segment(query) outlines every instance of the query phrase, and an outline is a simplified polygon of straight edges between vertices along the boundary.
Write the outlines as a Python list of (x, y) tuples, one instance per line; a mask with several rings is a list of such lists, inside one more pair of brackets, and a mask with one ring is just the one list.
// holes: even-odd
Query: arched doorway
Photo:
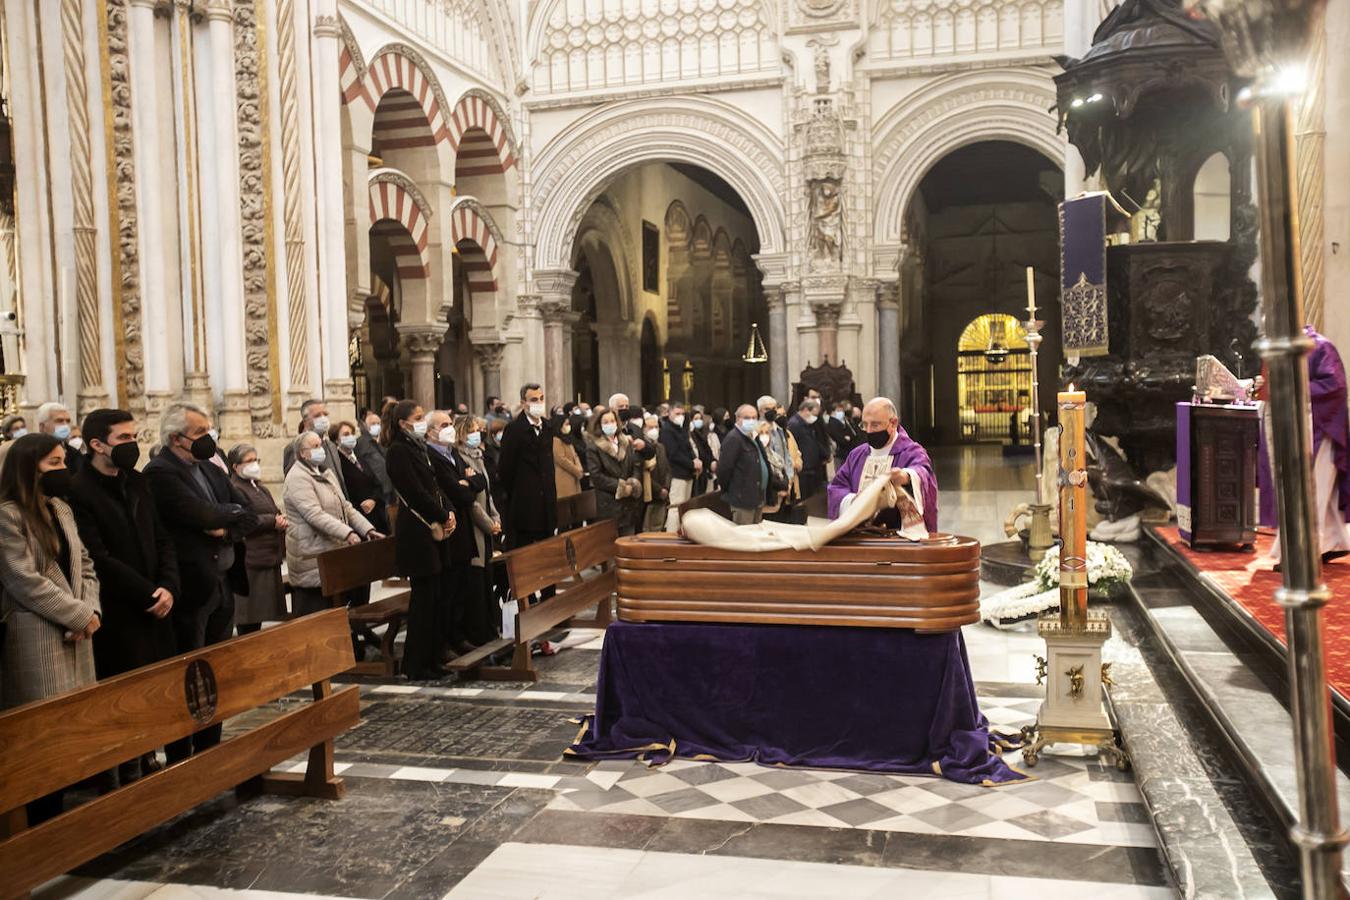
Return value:
[(1020, 324), (1026, 317), (1027, 268), (1033, 271), (1039, 318), (1045, 322), (1039, 376), (1041, 384), (1054, 384), (1060, 351), (1058, 292), (1059, 261), (1057, 204), (1063, 195), (1063, 175), (1055, 163), (1027, 145), (993, 139), (967, 145), (944, 156), (923, 176), (904, 215), (904, 239), (913, 252), (902, 276), (905, 304), (901, 314), (902, 418), (929, 441), (950, 442), (1027, 440), (1026, 432), (1009, 425), (1029, 391), (1030, 371)]
[(971, 321), (962, 332), (957, 348), (957, 392), (961, 443), (992, 442), (1003, 444), (1029, 443), (1031, 379), (1030, 351), (1025, 339), (1027, 334), (1016, 318), (1005, 313), (983, 314)]
[(582, 217), (570, 260), (577, 277), (571, 309), (592, 325), (582, 338), (595, 337), (595, 356), (588, 356), (589, 342), (573, 343), (573, 391), (594, 400), (620, 390), (648, 408), (668, 398), (712, 407), (733, 405), (768, 391), (768, 368), (742, 360), (754, 317), (765, 307), (758, 272), (749, 257), (761, 248), (752, 211), (729, 183), (707, 168), (676, 162), (653, 162), (635, 166), (610, 179)]

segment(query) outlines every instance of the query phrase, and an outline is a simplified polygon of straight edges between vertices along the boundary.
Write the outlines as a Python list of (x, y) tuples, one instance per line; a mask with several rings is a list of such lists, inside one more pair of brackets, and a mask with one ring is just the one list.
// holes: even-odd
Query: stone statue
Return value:
[(1155, 178), (1139, 210), (1131, 218), (1131, 243), (1157, 242), (1161, 220), (1160, 208), (1161, 204), (1160, 195), (1161, 191), (1160, 180)]
[(808, 250), (813, 263), (839, 264), (843, 257), (843, 225), (842, 202), (839, 181), (832, 179), (823, 179), (810, 182), (810, 228)]
[(815, 42), (814, 61), (816, 80), (816, 90), (818, 94), (825, 94), (830, 91), (831, 81), (830, 75), (831, 65), (827, 46), (822, 42)]

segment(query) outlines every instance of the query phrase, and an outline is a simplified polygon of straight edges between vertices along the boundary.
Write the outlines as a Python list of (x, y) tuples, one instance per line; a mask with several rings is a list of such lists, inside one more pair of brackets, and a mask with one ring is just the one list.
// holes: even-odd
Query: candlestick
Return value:
[(1036, 504), (1042, 507), (1045, 503), (1045, 494), (1043, 480), (1043, 462), (1041, 436), (1041, 417), (1039, 405), (1038, 362), (1038, 348), (1042, 338), (1040, 331), (1041, 322), (1036, 318), (1034, 271), (1029, 265), (1026, 269), (1028, 321), (1024, 323), (1026, 331), (1026, 340), (1030, 351), (1032, 422), (1035, 470)]
[(1060, 561), (1060, 622), (1063, 627), (1079, 629), (1087, 626), (1086, 498), (1085, 441), (1084, 433), (1086, 394), (1071, 388), (1058, 394), (1060, 433), (1060, 471), (1059, 484), (1061, 552)]

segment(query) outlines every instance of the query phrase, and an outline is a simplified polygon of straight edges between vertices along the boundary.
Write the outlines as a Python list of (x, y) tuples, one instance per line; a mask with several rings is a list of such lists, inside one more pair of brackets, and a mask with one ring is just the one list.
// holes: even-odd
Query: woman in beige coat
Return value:
[[(65, 447), (55, 437), (34, 433), (11, 442), (4, 467), (0, 469), (0, 620), (3, 624), (3, 644), (0, 653), (0, 709), (53, 697), (96, 681), (92, 637), (101, 624), (98, 581), (90, 558), (80, 539), (72, 510), (63, 499), (69, 492), (71, 474), (65, 466)], [(62, 791), (28, 804), (29, 826), (61, 813)]]
[(302, 615), (322, 610), (326, 605), (320, 587), (317, 557), (321, 553), (366, 539), (383, 537), (348, 501), (326, 461), (320, 435), (311, 431), (302, 435), (296, 442), (296, 463), (285, 476), (284, 505), (288, 526), (286, 534), (286, 566), (292, 594), (292, 614)]
[(585, 472), (582, 461), (579, 456), (571, 433), (574, 425), (570, 418), (559, 413), (554, 415), (551, 421), (554, 429), (552, 448), (555, 470), (556, 497), (560, 499), (581, 493), (581, 480)]

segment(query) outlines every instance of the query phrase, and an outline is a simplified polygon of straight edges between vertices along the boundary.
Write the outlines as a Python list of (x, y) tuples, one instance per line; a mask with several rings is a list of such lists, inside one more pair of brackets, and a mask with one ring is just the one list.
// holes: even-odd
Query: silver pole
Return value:
[(1304, 897), (1323, 898), (1347, 897), (1341, 878), (1342, 850), (1348, 838), (1339, 821), (1330, 702), (1326, 681), (1321, 612), (1330, 595), (1322, 580), (1319, 538), (1315, 520), (1309, 383), (1305, 358), (1313, 343), (1303, 332), (1304, 316), (1299, 260), (1296, 183), (1294, 177), (1293, 102), (1286, 96), (1260, 96), (1252, 104), (1261, 223), (1262, 299), (1265, 336), (1257, 345), (1268, 366), (1272, 427), (1271, 442), (1278, 506), (1283, 584), (1274, 597), (1285, 611), (1300, 818), (1291, 828), (1291, 838), (1299, 849)]
[(1027, 298), (1028, 320), (1024, 325), (1026, 332), (1026, 341), (1030, 350), (1032, 421), (1034, 440), (1035, 475), (1036, 487), (1036, 505), (1044, 505), (1043, 468), (1041, 433), (1041, 414), (1039, 404), (1038, 365), (1038, 348), (1042, 341), (1040, 330), (1042, 323), (1036, 319), (1036, 312), (1034, 286), (1034, 269), (1027, 266)]

